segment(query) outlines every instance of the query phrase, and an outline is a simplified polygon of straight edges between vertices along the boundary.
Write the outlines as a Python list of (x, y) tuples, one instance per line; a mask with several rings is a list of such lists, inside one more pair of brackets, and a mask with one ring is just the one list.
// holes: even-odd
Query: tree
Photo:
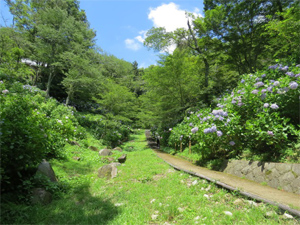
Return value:
[[(291, 0), (281, 1), (274, 1), (262, 0), (258, 1), (236, 0), (205, 0), (204, 3), (205, 17), (212, 30), (212, 34), (224, 43), (223, 48), (228, 56), (227, 62), (235, 66), (235, 68), (240, 74), (247, 73), (252, 73), (262, 68), (264, 64), (269, 57), (269, 53), (266, 48), (270, 40), (270, 36), (265, 33), (265, 25), (271, 20), (277, 17), (275, 12), (282, 11), (284, 7), (290, 4)], [(273, 15), (270, 17), (267, 15)]]
[(43, 62), (46, 66), (47, 81), (46, 82), (46, 91), (48, 98), (50, 94), (51, 85), (54, 78), (59, 75), (62, 76), (67, 69), (62, 63), (62, 54), (68, 51), (72, 51), (73, 43), (80, 43), (84, 49), (92, 48), (94, 45), (93, 38), (95, 37), (95, 33), (89, 28), (84, 11), (80, 11), (78, 1), (74, 0), (69, 0), (65, 1), (61, 0), (37, 0), (33, 1), (17, 0), (15, 1), (7, 1), (10, 6), (10, 10), (14, 16), (14, 21), (16, 22), (16, 26), (28, 39), (31, 43), (28, 55), (30, 59), (39, 62)]

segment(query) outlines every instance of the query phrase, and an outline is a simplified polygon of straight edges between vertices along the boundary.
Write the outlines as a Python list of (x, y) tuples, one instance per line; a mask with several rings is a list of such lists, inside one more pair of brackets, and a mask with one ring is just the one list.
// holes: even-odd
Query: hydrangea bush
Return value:
[(7, 83), (0, 80), (0, 102), (1, 106), (0, 113), (0, 124), (1, 166), (1, 188), (4, 189), (18, 188), (18, 184), (28, 176), (30, 176), (29, 172), (31, 168), (37, 166), (44, 158), (48, 159), (52, 157), (58, 157), (63, 155), (63, 147), (67, 141), (79, 139), (84, 137), (84, 130), (79, 125), (73, 114), (75, 110), (60, 104), (55, 99), (46, 99), (44, 92), (35, 87), (28, 85), (24, 85), (18, 82), (12, 83)]
[(202, 109), (196, 112), (191, 113), (179, 124), (171, 129), (168, 141), (169, 146), (173, 146), (182, 142), (185, 147), (190, 139), (193, 146), (197, 146), (197, 150), (201, 160), (224, 158), (232, 158), (241, 156), (247, 152), (249, 157), (258, 156), (259, 160), (278, 161), (295, 154), (291, 151), (287, 151), (289, 147), (293, 148), (293, 144), (299, 141), (299, 122), (300, 70), (298, 66), (290, 66), (274, 65), (265, 70), (252, 74), (243, 75), (239, 84), (231, 93), (224, 94), (221, 98), (216, 99), (214, 103), (215, 107)]

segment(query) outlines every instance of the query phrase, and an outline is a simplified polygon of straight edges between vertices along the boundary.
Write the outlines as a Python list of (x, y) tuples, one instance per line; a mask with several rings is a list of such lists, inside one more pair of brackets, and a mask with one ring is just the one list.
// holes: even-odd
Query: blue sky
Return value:
[[(85, 10), (91, 28), (96, 31), (97, 45), (105, 52), (130, 62), (137, 61), (140, 67), (147, 67), (152, 64), (155, 64), (158, 58), (157, 53), (144, 47), (142, 43), (146, 32), (152, 27), (165, 27), (167, 31), (171, 31), (177, 28), (186, 26), (185, 11), (192, 12), (197, 15), (203, 15), (203, 0), (175, 0), (171, 1), (151, 0), (80, 0), (80, 8)], [(4, 0), (0, 0), (0, 24), (4, 26), (4, 19), (9, 26), (12, 22), (12, 17), (9, 12)]]

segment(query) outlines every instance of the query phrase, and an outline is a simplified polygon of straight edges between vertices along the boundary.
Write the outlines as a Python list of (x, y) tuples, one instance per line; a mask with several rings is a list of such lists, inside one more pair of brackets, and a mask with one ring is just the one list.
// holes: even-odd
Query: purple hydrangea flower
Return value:
[(262, 82), (258, 82), (253, 85), (256, 87), (260, 87), (264, 86), (264, 83)]
[(259, 91), (258, 90), (254, 90), (250, 93), (254, 94), (258, 94)]
[(280, 82), (278, 81), (276, 81), (272, 84), (275, 86), (279, 86), (280, 84)]
[(270, 66), (269, 65), (269, 69), (271, 69), (275, 70), (278, 66), (278, 64)]
[(270, 83), (274, 83), (276, 81), (274, 80), (270, 80)]
[(224, 117), (220, 116), (219, 119), (221, 121), (225, 120), (224, 119)]
[(265, 93), (267, 90), (268, 89), (263, 89), (262, 88), (261, 93)]
[(294, 77), (294, 73), (292, 72), (286, 72), (285, 74), (291, 77)]
[(266, 132), (269, 134), (267, 135), (274, 136), (273, 132), (271, 131)]
[(188, 125), (192, 127), (193, 125), (193, 123), (191, 123)]
[(172, 128), (169, 128), (169, 131), (172, 131)]
[(217, 127), (216, 126), (212, 126), (211, 128), (211, 132), (216, 132), (217, 131)]
[(231, 103), (234, 104), (236, 103), (236, 100), (234, 98)]
[(228, 117), (227, 122), (229, 123), (231, 121)]
[(241, 83), (245, 83), (245, 80), (243, 79), (242, 78)]
[(267, 91), (272, 92), (273, 90), (272, 91), (273, 87), (274, 86), (269, 86), (267, 89)]
[(219, 137), (223, 135), (222, 131), (217, 131), (217, 136), (219, 136)]
[(262, 100), (266, 98), (266, 93), (263, 93), (261, 96), (261, 98)]
[(292, 89), (297, 89), (298, 85), (295, 81), (291, 82), (290, 81), (289, 88)]
[(260, 79), (261, 78), (256, 78), (255, 81), (259, 81)]
[(264, 108), (268, 108), (269, 106), (269, 104), (268, 103), (264, 103)]
[(211, 130), (211, 128), (206, 128), (208, 129), (204, 129), (204, 132), (205, 134), (213, 132)]
[(283, 66), (285, 67), (280, 68), (280, 70), (285, 72), (286, 71), (290, 68), (287, 66)]
[(234, 141), (230, 141), (229, 143), (232, 147), (233, 145), (234, 147), (235, 143)]
[(194, 135), (198, 130), (198, 127), (195, 127), (191, 129), (191, 131)]
[(183, 137), (183, 135), (180, 136), (180, 141), (182, 141)]
[(264, 75), (261, 75), (261, 79), (262, 78), (266, 77), (266, 74), (262, 74)]
[(217, 106), (217, 107), (221, 108), (225, 107), (224, 106), (218, 103)]
[(280, 107), (276, 104), (271, 104), (270, 108), (274, 109), (278, 109)]
[(297, 75), (296, 73), (295, 78), (300, 77), (300, 73), (298, 74)]
[(3, 90), (2, 93), (5, 94), (9, 93), (10, 92), (6, 89), (7, 90)]
[(191, 118), (187, 117), (187, 121), (188, 120)]

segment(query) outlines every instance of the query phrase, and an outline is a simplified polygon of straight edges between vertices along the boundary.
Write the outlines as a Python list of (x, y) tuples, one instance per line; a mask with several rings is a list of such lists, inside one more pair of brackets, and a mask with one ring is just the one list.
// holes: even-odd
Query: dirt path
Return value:
[(300, 217), (300, 195), (283, 191), (278, 190), (269, 186), (265, 186), (250, 180), (240, 178), (236, 176), (228, 174), (222, 172), (214, 171), (195, 165), (188, 161), (168, 154), (158, 150), (155, 142), (151, 138), (149, 130), (146, 130), (146, 135), (148, 142), (149, 146), (155, 151), (158, 157), (159, 157), (176, 169), (184, 171), (191, 174), (208, 180), (214, 182), (219, 185), (225, 188), (232, 190), (238, 190), (241, 194), (246, 196), (252, 198), (274, 205), (278, 206), (284, 210), (288, 211), (294, 215)]

